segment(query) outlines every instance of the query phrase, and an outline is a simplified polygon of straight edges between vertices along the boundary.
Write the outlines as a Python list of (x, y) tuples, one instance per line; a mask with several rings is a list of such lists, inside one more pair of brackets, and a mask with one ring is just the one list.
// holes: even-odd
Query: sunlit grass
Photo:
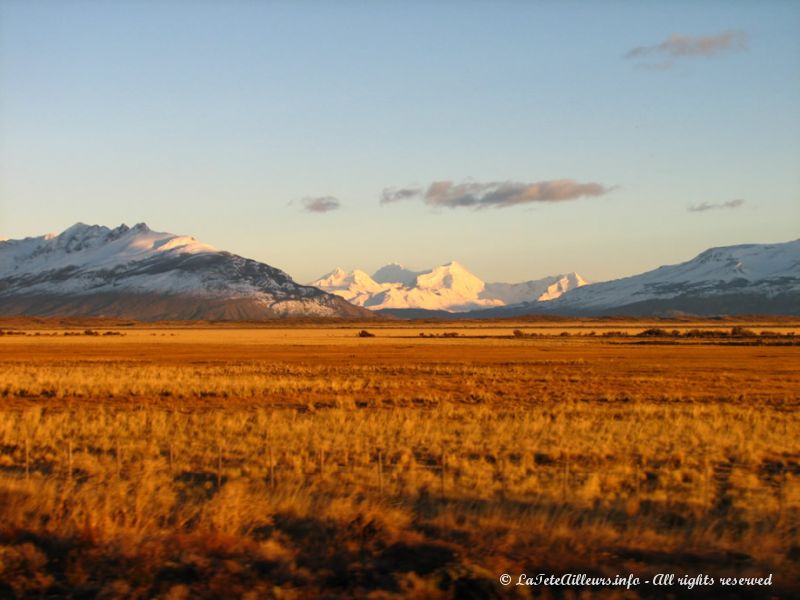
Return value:
[(800, 519), (800, 424), (793, 348), (683, 348), (622, 346), (596, 340), (521, 342), (518, 361), (498, 363), (489, 358), (498, 340), (433, 347), (441, 360), (431, 360), (413, 347), (389, 346), (381, 361), (350, 340), (340, 346), (350, 360), (263, 360), (238, 347), (205, 346), (176, 360), (153, 353), (137, 360), (117, 345), (126, 338), (95, 341), (95, 359), (46, 354), (54, 340), (40, 339), (23, 354), (0, 360), (0, 583), (17, 595), (84, 593), (106, 597), (213, 597), (217, 596), (316, 597), (321, 594), (451, 597), (462, 587), (498, 589), (499, 573), (569, 569), (614, 574), (624, 569), (642, 574), (700, 568), (718, 574), (773, 574), (784, 591), (797, 581)]

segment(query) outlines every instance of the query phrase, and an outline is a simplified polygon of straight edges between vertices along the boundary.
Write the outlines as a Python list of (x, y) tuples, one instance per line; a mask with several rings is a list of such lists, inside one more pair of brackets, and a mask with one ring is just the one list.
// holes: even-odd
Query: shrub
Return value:
[(740, 326), (734, 326), (731, 330), (730, 335), (733, 337), (756, 337), (757, 334), (753, 331), (744, 327)]
[(640, 337), (667, 337), (671, 334), (665, 330), (661, 328), (649, 328), (637, 334)]

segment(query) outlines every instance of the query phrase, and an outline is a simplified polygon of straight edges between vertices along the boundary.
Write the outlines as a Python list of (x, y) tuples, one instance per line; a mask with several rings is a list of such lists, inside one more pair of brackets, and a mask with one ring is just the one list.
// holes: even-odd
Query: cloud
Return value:
[(569, 179), (524, 183), (511, 181), (482, 183), (478, 182), (455, 183), (451, 181), (439, 181), (431, 183), (425, 192), (418, 188), (404, 188), (400, 189), (388, 188), (382, 194), (381, 204), (409, 199), (420, 199), (427, 205), (436, 207), (481, 209), (490, 207), (505, 208), (522, 204), (558, 202), (578, 199), (582, 197), (599, 196), (607, 193), (613, 189), (597, 183), (579, 183)]
[(342, 206), (339, 200), (331, 196), (323, 196), (325, 197), (307, 198), (303, 199), (302, 204), (303, 204), (303, 208), (306, 212), (317, 213), (327, 213), (338, 209)]
[(700, 57), (709, 57), (726, 52), (746, 50), (748, 45), (748, 35), (742, 31), (725, 31), (716, 35), (696, 36), (677, 34), (673, 34), (658, 44), (649, 46), (639, 46), (628, 51), (623, 57), (630, 59), (642, 59), (659, 57), (670, 59), (669, 61), (662, 61), (657, 63), (661, 69), (671, 67), (671, 59)]
[(710, 203), (706, 202), (688, 207), (688, 212), (705, 212), (711, 210), (718, 210), (735, 209), (740, 207), (746, 202), (742, 199), (736, 199), (720, 203)]
[(380, 203), (383, 204), (391, 203), (404, 200), (412, 199), (419, 196), (422, 192), (421, 188), (410, 187), (405, 188), (387, 188), (383, 190)]

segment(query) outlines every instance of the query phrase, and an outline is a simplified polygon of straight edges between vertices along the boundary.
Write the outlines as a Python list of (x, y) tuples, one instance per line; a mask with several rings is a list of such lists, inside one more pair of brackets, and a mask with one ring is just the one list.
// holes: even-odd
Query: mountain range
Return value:
[(144, 223), (129, 227), (123, 224), (115, 228), (78, 223), (60, 233), (0, 242), (0, 315), (77, 316), (127, 317), (145, 320), (191, 319), (258, 320), (291, 317), (375, 318), (374, 314), (314, 287), (297, 284), (288, 274), (269, 265), (217, 249), (192, 237), (153, 231)]
[(463, 265), (455, 261), (424, 271), (410, 270), (395, 262), (380, 268), (371, 276), (361, 270), (345, 271), (339, 267), (309, 284), (331, 293), (337, 294), (351, 303), (373, 310), (398, 310), (419, 309), (460, 313), (487, 308), (519, 304), (523, 302), (546, 302), (556, 299), (569, 290), (586, 285), (588, 282), (576, 273), (561, 274), (519, 283), (486, 283), (472, 273)]
[(542, 314), (577, 316), (610, 315), (667, 315), (680, 312), (698, 315), (745, 314), (777, 314), (800, 315), (800, 240), (773, 244), (748, 244), (708, 249), (689, 261), (611, 281), (589, 284), (579, 274), (571, 273), (518, 283), (486, 283), (455, 261), (424, 271), (409, 270), (396, 263), (384, 266), (371, 276), (362, 271), (335, 270), (310, 285), (297, 284), (287, 273), (267, 264), (219, 250), (192, 237), (153, 231), (144, 224), (112, 228), (78, 223), (60, 233), (0, 242), (0, 315), (73, 316), (106, 316), (147, 320), (178, 319), (261, 320), (294, 317), (372, 319), (388, 314), (401, 317), (490, 318)]

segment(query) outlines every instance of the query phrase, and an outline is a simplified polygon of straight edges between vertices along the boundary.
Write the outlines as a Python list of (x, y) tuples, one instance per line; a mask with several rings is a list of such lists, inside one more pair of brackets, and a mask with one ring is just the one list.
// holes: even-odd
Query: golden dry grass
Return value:
[[(633, 335), (602, 337), (603, 331), (639, 332), (653, 323), (596, 322), (364, 325), (377, 337), (356, 338), (359, 327), (103, 327), (125, 336), (66, 336), (51, 324), (13, 324), (30, 335), (0, 336), (0, 596), (78, 595), (109, 598), (158, 597), (452, 597), (542, 596), (540, 588), (503, 588), (497, 581), (501, 573), (577, 572), (597, 575), (675, 573), (774, 577), (770, 595), (789, 597), (800, 592), (800, 391), (799, 348), (790, 338), (650, 340)], [(800, 329), (795, 322), (749, 322), (748, 327), (785, 334)], [(726, 327), (730, 324), (683, 322), (676, 329)], [(578, 589), (557, 592), (607, 596), (612, 590)], [(639, 588), (619, 597), (651, 597), (653, 588)], [(419, 333), (453, 332), (458, 338), (420, 338)], [(512, 337), (515, 328), (541, 337)]]

